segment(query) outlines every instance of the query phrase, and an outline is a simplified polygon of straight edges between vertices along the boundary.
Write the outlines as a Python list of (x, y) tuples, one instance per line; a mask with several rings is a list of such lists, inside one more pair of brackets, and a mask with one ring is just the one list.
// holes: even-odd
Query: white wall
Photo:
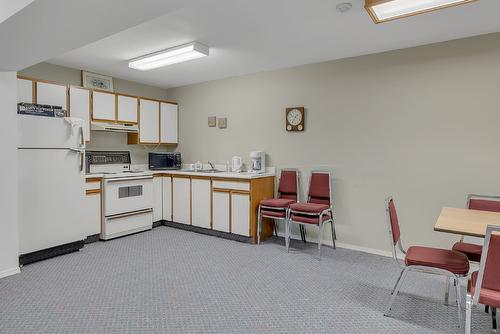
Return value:
[[(335, 204), (339, 242), (384, 251), (390, 250), (383, 202), (387, 195), (394, 195), (398, 206), (404, 243), (448, 247), (459, 238), (432, 231), (442, 206), (464, 207), (466, 193), (500, 194), (500, 33), (473, 38), (367, 56), (316, 64), (199, 84), (167, 90), (168, 98), (178, 101), (180, 110), (180, 149), (186, 161), (227, 160), (233, 155), (247, 156), (254, 149), (264, 149), (269, 155), (269, 165), (280, 167), (290, 165), (302, 166), (306, 175), (312, 165), (326, 165), (334, 170)], [(306, 131), (302, 133), (286, 133), (285, 128), (285, 107), (306, 106)], [(228, 116), (228, 128), (224, 130), (207, 127), (207, 116)]]
[(16, 102), (17, 97), (16, 72), (0, 72), (0, 95), (2, 124), (7, 125), (3, 127), (0, 133), (1, 160), (0, 185), (0, 211), (1, 215), (0, 222), (0, 278), (19, 272), (18, 257), (18, 192), (17, 169), (18, 158), (17, 157), (17, 125)]

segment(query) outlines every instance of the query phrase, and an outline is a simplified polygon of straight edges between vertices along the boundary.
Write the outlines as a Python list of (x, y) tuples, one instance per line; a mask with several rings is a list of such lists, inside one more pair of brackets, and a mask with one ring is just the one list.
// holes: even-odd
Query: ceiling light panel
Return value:
[(153, 53), (130, 60), (128, 66), (131, 68), (143, 71), (151, 70), (152, 69), (175, 64), (207, 56), (209, 55), (209, 48), (201, 43), (194, 42), (191, 43)]
[(478, 0), (365, 0), (365, 7), (376, 24), (379, 23), (405, 17), (445, 8), (460, 5)]

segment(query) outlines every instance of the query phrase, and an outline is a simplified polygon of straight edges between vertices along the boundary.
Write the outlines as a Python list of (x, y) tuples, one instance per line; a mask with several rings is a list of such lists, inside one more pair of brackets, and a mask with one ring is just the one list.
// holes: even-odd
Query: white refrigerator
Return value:
[(18, 115), (19, 209), (19, 235), (20, 259), (27, 253), (37, 252), (39, 260), (41, 251), (50, 249), (47, 257), (55, 256), (60, 245), (59, 253), (66, 253), (74, 249), (62, 246), (76, 243), (80, 245), (77, 249), (82, 247), (86, 232), (84, 221), (85, 181), (85, 145), (82, 128), (62, 118), (57, 118), (26, 115)]

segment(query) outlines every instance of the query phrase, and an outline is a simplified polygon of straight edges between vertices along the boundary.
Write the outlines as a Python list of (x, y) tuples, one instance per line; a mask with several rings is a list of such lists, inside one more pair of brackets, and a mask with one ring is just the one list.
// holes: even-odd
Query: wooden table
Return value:
[(442, 210), (434, 228), (435, 231), (471, 236), (484, 238), (487, 226), (490, 225), (500, 226), (500, 213), (495, 212), (483, 211), (460, 208), (454, 208), (444, 207)]

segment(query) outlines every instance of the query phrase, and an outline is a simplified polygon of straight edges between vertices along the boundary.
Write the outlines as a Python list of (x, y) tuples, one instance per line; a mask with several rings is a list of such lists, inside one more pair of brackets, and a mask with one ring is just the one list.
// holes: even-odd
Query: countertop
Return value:
[[(150, 170), (148, 171), (154, 174), (160, 174), (179, 175), (194, 176), (211, 178), (222, 178), (245, 179), (255, 179), (275, 176), (274, 168), (270, 168), (264, 173), (257, 174), (245, 172), (241, 173), (229, 172), (205, 173), (186, 170)], [(86, 178), (101, 178), (105, 175), (97, 173), (95, 174), (86, 174)]]
[(231, 172), (226, 172), (208, 173), (191, 171), (183, 170), (165, 170), (163, 171), (151, 171), (155, 174), (183, 175), (190, 176), (206, 177), (221, 178), (248, 179), (253, 179), (269, 177), (275, 176), (275, 171), (266, 171), (268, 172), (258, 174), (245, 172), (241, 173)]

